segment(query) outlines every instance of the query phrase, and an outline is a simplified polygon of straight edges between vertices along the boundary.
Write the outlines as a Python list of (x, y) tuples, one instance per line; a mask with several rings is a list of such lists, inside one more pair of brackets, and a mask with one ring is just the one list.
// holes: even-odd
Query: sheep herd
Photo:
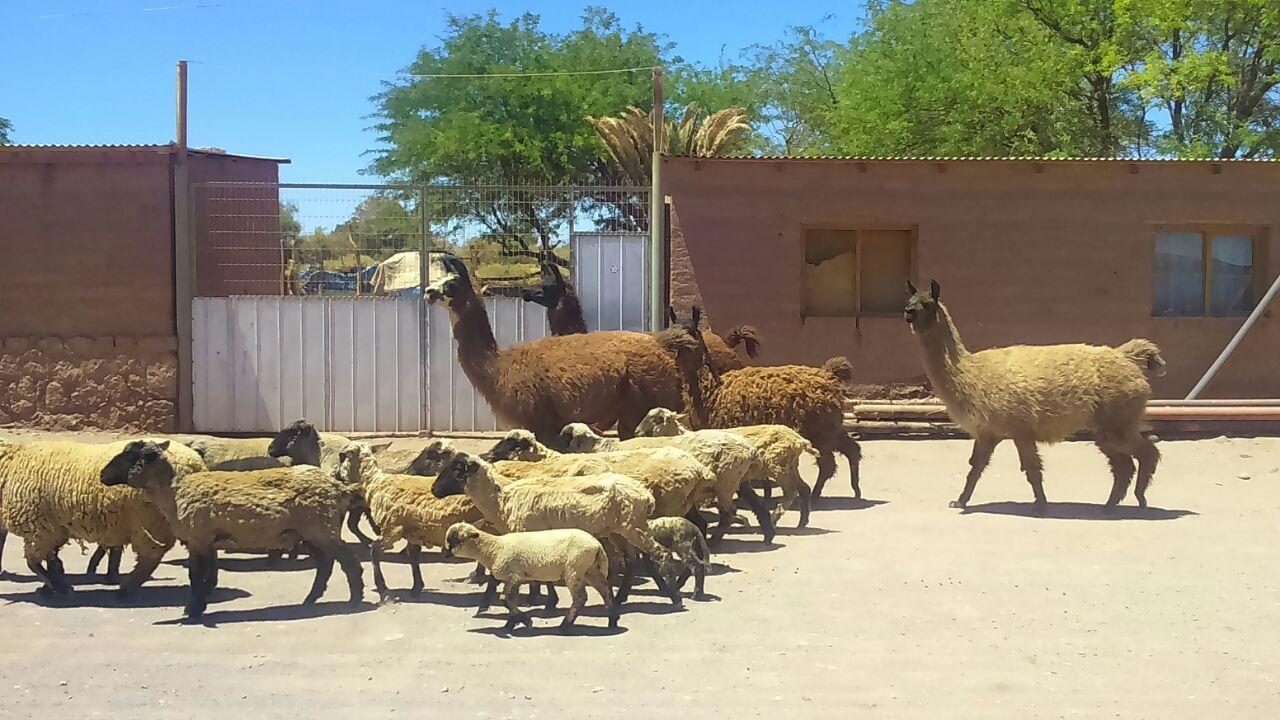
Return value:
[[(0, 440), (0, 551), (7, 533), (23, 537), (25, 561), (47, 597), (71, 592), (57, 552), (70, 541), (97, 544), (90, 570), (108, 556), (107, 579), (115, 581), (121, 549), (132, 546), (138, 561), (119, 586), (123, 596), (137, 591), (177, 541), (187, 547), (190, 590), (186, 616), (200, 619), (218, 579), (218, 551), (309, 554), (316, 572), (304, 604), (322, 597), (336, 562), (346, 577), (352, 602), (363, 601), (363, 568), (342, 536), (343, 523), (370, 551), (375, 589), (383, 600), (392, 596), (382, 569), (387, 554), (404, 541), (416, 592), (422, 592), (421, 550), (428, 547), (478, 562), (473, 579), (486, 584), (481, 607), (486, 608), (501, 584), (508, 629), (531, 622), (518, 603), (524, 585), (532, 601), (555, 605), (560, 583), (572, 598), (561, 628), (571, 629), (592, 588), (600, 594), (613, 627), (637, 574), (647, 575), (677, 605), (689, 577), (695, 578), (694, 598), (702, 598), (710, 553), (747, 506), (763, 543), (770, 543), (785, 511), (796, 508), (801, 528), (835, 470), (837, 453), (847, 458), (854, 497), (861, 497), (858, 444), (844, 427), (844, 401), (853, 366), (844, 358), (832, 358), (822, 366), (746, 366), (732, 348), (741, 343), (754, 358), (759, 334), (747, 325), (721, 336), (701, 328), (699, 310), (656, 333), (584, 332), (580, 304), (558, 271), (544, 273), (547, 286), (524, 299), (548, 305), (549, 324), (565, 333), (499, 350), (484, 308), (461, 261), (445, 255), (423, 297), (450, 310), (460, 366), (500, 418), (514, 429), (480, 456), (439, 438), (417, 453), (399, 452), (325, 432), (300, 419), (269, 439), (143, 438), (101, 445), (54, 441), (20, 444)], [(1142, 506), (1160, 454), (1142, 430), (1151, 374), (1161, 373), (1165, 362), (1155, 344), (1137, 338), (1115, 348), (1095, 345), (1019, 346), (968, 352), (934, 284), (908, 298), (903, 317), (920, 342), (928, 378), (953, 419), (976, 439), (964, 490), (953, 506), (965, 507), (996, 444), (1013, 439), (1040, 512), (1046, 507), (1037, 442), (1054, 442), (1087, 430), (1110, 461), (1114, 482), (1108, 508), (1121, 501), (1137, 471), (1136, 497)], [(798, 468), (806, 455), (816, 458), (818, 474), (812, 490)], [(617, 424), (617, 440), (597, 431)], [(770, 507), (774, 487), (781, 501)]]

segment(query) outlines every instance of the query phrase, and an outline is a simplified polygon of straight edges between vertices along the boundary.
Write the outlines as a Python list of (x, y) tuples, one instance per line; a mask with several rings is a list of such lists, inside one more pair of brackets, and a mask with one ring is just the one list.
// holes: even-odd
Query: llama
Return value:
[(997, 444), (1006, 439), (1014, 440), (1022, 469), (1033, 490), (1036, 512), (1043, 514), (1047, 507), (1037, 443), (1056, 443), (1081, 430), (1091, 431), (1096, 443), (1109, 462), (1115, 482), (1105, 507), (1113, 508), (1124, 498), (1137, 466), (1136, 498), (1141, 508), (1147, 505), (1145, 494), (1161, 457), (1154, 444), (1140, 433), (1151, 389), (1145, 371), (1163, 372), (1164, 361), (1154, 343), (1136, 338), (1117, 348), (1079, 344), (1039, 346), (1018, 345), (971, 352), (964, 345), (947, 309), (940, 301), (940, 284), (934, 279), (928, 292), (921, 292), (908, 282), (910, 294), (903, 316), (922, 346), (925, 368), (931, 384), (942, 399), (952, 420), (975, 438), (964, 489), (951, 506), (964, 509)]
[(681, 326), (652, 335), (637, 332), (617, 331), (548, 337), (499, 350), (484, 305), (476, 293), (465, 265), (456, 256), (444, 255), (439, 259), (439, 277), (424, 290), (425, 299), (431, 303), (444, 303), (450, 311), (459, 360), (464, 372), (502, 422), (531, 430), (541, 442), (551, 443), (564, 425), (577, 421), (595, 425), (620, 421), (619, 435), (630, 438), (634, 427), (652, 407), (682, 408), (685, 385), (696, 386), (696, 373), (702, 362), (698, 339)]

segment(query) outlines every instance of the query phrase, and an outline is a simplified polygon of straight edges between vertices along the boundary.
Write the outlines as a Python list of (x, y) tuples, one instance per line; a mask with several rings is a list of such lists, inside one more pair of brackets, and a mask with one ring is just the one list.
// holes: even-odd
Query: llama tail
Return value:
[(724, 339), (725, 343), (731, 348), (735, 348), (740, 343), (745, 344), (745, 348), (748, 356), (752, 358), (756, 358), (758, 354), (758, 349), (761, 344), (758, 329), (750, 325), (741, 325), (731, 329)]
[(842, 383), (846, 385), (851, 384), (853, 377), (853, 365), (845, 356), (837, 356), (829, 359), (823, 364), (822, 369), (833, 376)]
[(1116, 348), (1136, 364), (1146, 373), (1153, 377), (1163, 377), (1166, 373), (1166, 364), (1160, 349), (1155, 343), (1143, 338), (1134, 338)]

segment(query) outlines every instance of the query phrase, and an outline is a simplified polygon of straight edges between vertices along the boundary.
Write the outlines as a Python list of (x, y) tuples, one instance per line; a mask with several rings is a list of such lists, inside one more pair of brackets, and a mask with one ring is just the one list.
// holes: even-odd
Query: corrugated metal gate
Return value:
[[(236, 295), (233, 290), (193, 300), (193, 396), (195, 430), (209, 432), (269, 432), (303, 416), (327, 431), (492, 431), (500, 428), (486, 402), (472, 387), (458, 364), (447, 309), (423, 304), (420, 289), (431, 278), (417, 277), (417, 286), (394, 291), (399, 297), (372, 296), (375, 272), (363, 262), (427, 249), (433, 206), (445, 207), (453, 196), (432, 197), (439, 188), (422, 189), (415, 206), (396, 216), (412, 228), (398, 236), (385, 236), (377, 248), (347, 221), (345, 231), (354, 249), (354, 269), (345, 273), (334, 270), (330, 256), (345, 249), (311, 249), (317, 254), (300, 274), (295, 266), (303, 253), (287, 243), (284, 217), (273, 203), (287, 204), (290, 189), (372, 190), (352, 215), (357, 217), (372, 196), (389, 203), (379, 186), (272, 185), (268, 193), (259, 185), (211, 183), (196, 187), (205, 193), (192, 220), (208, 244), (204, 257), (216, 260), (217, 278), (225, 289), (247, 273), (252, 275), (251, 293), (279, 287), (280, 295)], [(599, 220), (600, 189), (563, 189), (571, 199), (589, 197), (595, 212), (576, 212), (582, 202), (573, 199), (559, 244), (570, 246), (574, 279), (590, 330), (647, 328), (648, 233)], [(485, 302), (499, 347), (547, 336), (545, 309), (513, 297), (488, 297)], [(627, 191), (628, 212), (648, 204), (636, 189)], [(255, 202), (270, 202), (273, 207), (254, 211)], [(278, 265), (261, 262), (262, 257), (279, 257)]]

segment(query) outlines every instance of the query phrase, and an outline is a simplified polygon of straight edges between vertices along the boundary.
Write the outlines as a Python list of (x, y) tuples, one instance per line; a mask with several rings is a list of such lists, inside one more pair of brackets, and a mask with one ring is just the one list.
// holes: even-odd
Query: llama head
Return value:
[(171, 442), (167, 440), (135, 440), (127, 443), (122, 451), (112, 458), (102, 470), (99, 479), (106, 486), (128, 485), (136, 490), (170, 484), (176, 472), (164, 455)]
[(521, 293), (522, 299), (527, 302), (533, 302), (549, 309), (555, 308), (561, 301), (567, 292), (567, 284), (555, 263), (544, 261), (541, 265), (540, 284), (532, 288), (523, 289)]
[(908, 282), (907, 287), (910, 294), (904, 310), (904, 319), (910, 326), (913, 332), (923, 331), (933, 327), (937, 320), (939, 312), (940, 284), (935, 280), (931, 280), (931, 286), (929, 291), (918, 291), (912, 283)]
[(437, 257), (432, 257), (430, 264), (430, 276), (435, 278), (424, 290), (424, 297), (429, 304), (441, 302), (447, 307), (453, 307), (456, 302), (475, 296), (475, 291), (469, 274), (463, 262), (455, 256), (447, 253), (442, 253)]
[(275, 458), (286, 456), (290, 457), (296, 465), (310, 465), (319, 466), (321, 462), (321, 451), (320, 438), (315, 426), (304, 419), (300, 419), (283, 428), (272, 440), (268, 448), (268, 456)]

